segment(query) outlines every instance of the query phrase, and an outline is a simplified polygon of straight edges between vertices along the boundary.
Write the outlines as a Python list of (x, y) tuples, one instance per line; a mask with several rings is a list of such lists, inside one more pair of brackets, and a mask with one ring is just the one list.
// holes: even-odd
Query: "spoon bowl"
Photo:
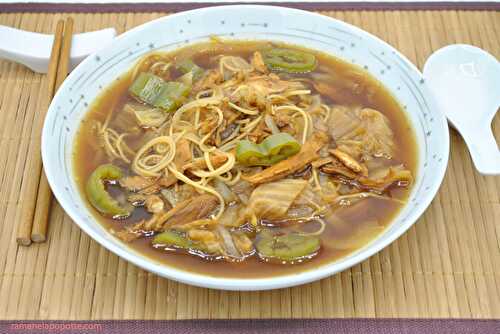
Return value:
[(491, 123), (500, 105), (500, 65), (496, 58), (482, 49), (468, 45), (458, 44), (447, 46), (438, 50), (431, 55), (425, 64), (423, 72), (429, 87), (434, 94), (441, 109), (451, 123), (463, 137), (468, 147), (475, 166), (481, 174), (500, 174), (500, 152), (491, 128)]

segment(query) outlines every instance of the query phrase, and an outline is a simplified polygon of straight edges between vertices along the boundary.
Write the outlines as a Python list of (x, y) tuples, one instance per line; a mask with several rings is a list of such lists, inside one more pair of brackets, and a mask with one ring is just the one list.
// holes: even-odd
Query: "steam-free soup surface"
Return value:
[(366, 245), (384, 230), (405, 203), (416, 172), (416, 149), (412, 130), (399, 104), (383, 86), (362, 69), (321, 53), (293, 46), (263, 42), (224, 42), (216, 40), (169, 53), (155, 53), (147, 55), (103, 92), (91, 106), (81, 125), (75, 145), (74, 168), (78, 184), (97, 220), (118, 238), (153, 261), (190, 271), (215, 276), (242, 278), (276, 276), (308, 270), (336, 260)]

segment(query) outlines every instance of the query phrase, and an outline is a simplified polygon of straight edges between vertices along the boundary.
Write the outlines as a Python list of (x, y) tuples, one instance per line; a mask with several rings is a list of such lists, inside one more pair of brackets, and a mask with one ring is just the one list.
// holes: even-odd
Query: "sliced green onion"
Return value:
[(129, 93), (139, 100), (150, 105), (161, 108), (166, 111), (172, 111), (180, 106), (190, 92), (190, 87), (180, 82), (166, 82), (162, 79), (154, 74), (141, 72), (129, 88)]

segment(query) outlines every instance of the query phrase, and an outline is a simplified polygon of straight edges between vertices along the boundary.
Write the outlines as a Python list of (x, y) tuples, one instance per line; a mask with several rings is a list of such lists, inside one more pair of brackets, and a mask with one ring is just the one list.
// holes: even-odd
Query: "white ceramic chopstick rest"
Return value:
[(439, 106), (446, 115), (449, 121), (463, 137), (468, 147), (475, 166), (481, 174), (500, 174), (500, 152), (491, 128), (491, 123), (500, 105), (500, 65), (496, 58), (479, 48), (468, 45), (457, 44), (448, 46), (438, 50), (431, 55), (425, 64), (423, 73), (428, 85), (434, 93)]
[[(0, 57), (5, 59), (23, 64), (36, 72), (47, 73), (54, 36), (54, 35), (43, 34), (26, 31), (0, 25)], [(116, 37), (116, 31), (113, 27), (102, 30), (78, 34), (75, 34), (72, 41), (70, 70), (72, 69), (90, 54), (104, 47)]]

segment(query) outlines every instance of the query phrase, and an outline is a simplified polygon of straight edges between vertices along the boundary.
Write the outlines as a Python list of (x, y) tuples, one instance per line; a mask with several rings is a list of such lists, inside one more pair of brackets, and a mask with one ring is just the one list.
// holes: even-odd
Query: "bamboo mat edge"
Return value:
[(279, 6), (293, 8), (311, 11), (343, 11), (366, 10), (442, 10), (491, 10), (496, 11), (500, 10), (500, 2), (496, 1), (445, 1), (425, 2), (419, 1), (397, 2), (386, 2), (382, 1), (372, 2), (356, 2), (352, 1), (326, 2), (289, 2), (285, 1), (281, 2), (262, 2), (258, 3), (238, 2), (237, 1), (224, 3), (207, 1), (194, 3), (184, 2), (180, 2), (120, 3), (99, 3), (95, 4), (83, 3), (60, 3), (56, 4), (52, 3), (37, 2), (19, 3), (8, 3), (0, 4), (0, 12), (13, 13), (32, 12), (39, 13), (43, 12), (48, 13), (67, 13), (72, 12), (77, 13), (122, 12), (177, 12), (212, 6), (251, 4)]

